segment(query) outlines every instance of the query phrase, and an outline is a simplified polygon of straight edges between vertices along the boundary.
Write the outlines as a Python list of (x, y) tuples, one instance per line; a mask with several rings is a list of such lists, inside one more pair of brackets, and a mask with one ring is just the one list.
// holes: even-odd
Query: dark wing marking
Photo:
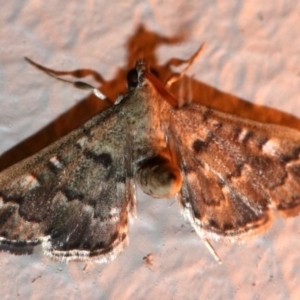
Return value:
[(265, 229), (269, 225), (271, 218), (271, 209), (277, 210), (284, 216), (292, 216), (298, 214), (300, 209), (300, 133), (296, 130), (274, 125), (262, 124), (218, 112), (194, 104), (177, 110), (173, 110), (171, 120), (169, 136), (173, 139), (182, 172), (183, 180), (182, 191), (177, 195), (184, 214), (190, 221), (200, 236), (204, 238), (225, 238), (233, 241), (240, 237)]

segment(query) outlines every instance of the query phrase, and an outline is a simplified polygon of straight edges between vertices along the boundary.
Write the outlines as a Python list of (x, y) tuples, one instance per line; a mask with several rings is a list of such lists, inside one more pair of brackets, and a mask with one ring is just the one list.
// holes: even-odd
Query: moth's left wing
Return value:
[(114, 106), (103, 112), (79, 128), (35, 155), (11, 167), (0, 174), (0, 247), (6, 249), (28, 247), (42, 242), (43, 248), (48, 255), (63, 259), (93, 259), (99, 261), (108, 261), (115, 257), (126, 245), (128, 236), (128, 215), (135, 212), (135, 197), (134, 184), (132, 179), (131, 140), (127, 133), (124, 118), (119, 116), (119, 106)]
[(284, 127), (259, 123), (218, 112), (198, 105), (194, 104), (176, 110), (172, 110), (169, 131), (170, 138), (173, 139), (183, 178), (182, 189), (178, 195), (178, 199), (184, 214), (190, 221), (199, 235), (204, 238), (225, 239), (233, 241), (244, 236), (263, 230), (269, 225), (272, 215), (271, 211), (276, 210), (286, 217), (300, 213), (300, 132)]

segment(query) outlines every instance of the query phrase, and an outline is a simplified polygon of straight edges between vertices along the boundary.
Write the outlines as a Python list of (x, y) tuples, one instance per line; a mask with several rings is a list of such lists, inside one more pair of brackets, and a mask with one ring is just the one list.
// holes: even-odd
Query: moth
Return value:
[[(137, 185), (147, 194), (155, 198), (176, 198), (183, 215), (191, 224), (197, 233), (207, 244), (209, 240), (222, 240), (235, 242), (266, 229), (270, 225), (274, 212), (286, 217), (298, 215), (300, 208), (300, 135), (298, 131), (277, 125), (263, 124), (216, 111), (193, 103), (181, 106), (179, 102), (151, 72), (145, 61), (138, 59), (135, 68), (127, 74), (128, 91), (115, 104), (90, 120), (80, 127), (38, 153), (12, 166), (0, 174), (0, 244), (4, 250), (29, 248), (41, 243), (46, 255), (63, 260), (92, 260), (98, 262), (108, 262), (115, 258), (128, 243), (128, 223), (130, 218), (134, 217), (136, 204), (135, 189)], [(75, 83), (83, 88), (89, 88), (101, 98), (105, 98), (99, 91), (83, 83)]]

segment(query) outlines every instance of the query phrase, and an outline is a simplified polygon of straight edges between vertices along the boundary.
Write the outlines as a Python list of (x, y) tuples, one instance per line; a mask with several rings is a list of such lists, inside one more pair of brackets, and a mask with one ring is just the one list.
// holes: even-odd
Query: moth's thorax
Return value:
[(169, 112), (168, 105), (155, 89), (149, 82), (147, 82), (141, 87), (136, 89), (129, 94), (126, 100), (126, 119), (127, 127), (132, 136), (133, 148), (133, 155), (134, 161), (140, 161), (147, 157), (155, 156), (166, 150), (167, 146), (166, 137), (166, 133), (163, 129), (165, 120), (169, 118)]
[(128, 128), (132, 136), (133, 145), (132, 146), (134, 166), (134, 172), (136, 180), (145, 193), (157, 198), (170, 197), (174, 196), (181, 189), (181, 177), (179, 169), (173, 158), (168, 143), (167, 134), (167, 124), (170, 114), (170, 106), (150, 82), (145, 79), (143, 86), (137, 88), (130, 93), (126, 104), (128, 113), (127, 120)]

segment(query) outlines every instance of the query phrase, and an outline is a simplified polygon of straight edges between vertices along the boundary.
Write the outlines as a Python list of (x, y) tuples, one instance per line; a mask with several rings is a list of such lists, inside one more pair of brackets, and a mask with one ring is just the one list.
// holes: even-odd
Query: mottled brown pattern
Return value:
[[(170, 130), (172, 136), (176, 143), (180, 159), (181, 169), (190, 170), (183, 175), (183, 186), (181, 191), (178, 195), (179, 202), (184, 210), (184, 214), (192, 223), (198, 233), (204, 238), (226, 239), (234, 241), (244, 236), (263, 230), (268, 226), (271, 219), (272, 210), (276, 209), (285, 216), (295, 215), (299, 213), (300, 195), (299, 149), (300, 141), (300, 133), (292, 129), (268, 124), (262, 124), (214, 111), (207, 115), (206, 108), (196, 105), (191, 105), (178, 110), (172, 111)], [(207, 128), (205, 124), (201, 124), (198, 129), (194, 127), (197, 119), (202, 120), (205, 115), (206, 124), (221, 123), (217, 130), (213, 128)], [(207, 130), (206, 137), (213, 133), (212, 139), (202, 140), (204, 128)]]
[(79, 128), (35, 155), (11, 167), (0, 174), (0, 246), (7, 251), (22, 248), (28, 251), (37, 243), (41, 243), (47, 255), (63, 259), (92, 259), (98, 261), (110, 261), (126, 246), (128, 238), (128, 217), (135, 214), (135, 183), (139, 184), (143, 191), (157, 198), (177, 196), (184, 215), (202, 238), (225, 239), (233, 241), (265, 229), (270, 223), (273, 211), (278, 210), (284, 217), (299, 214), (300, 200), (300, 132), (279, 126), (258, 123), (222, 113), (193, 104), (180, 108), (174, 107), (174, 97), (149, 73), (145, 63), (138, 61), (136, 67), (137, 81), (130, 77), (130, 89), (120, 103), (104, 111)]

